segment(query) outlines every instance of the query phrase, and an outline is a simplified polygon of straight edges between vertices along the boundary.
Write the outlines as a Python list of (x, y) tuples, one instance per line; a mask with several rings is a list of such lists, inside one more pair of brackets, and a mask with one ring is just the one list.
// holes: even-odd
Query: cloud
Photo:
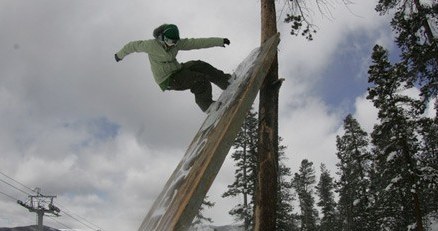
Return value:
[(377, 117), (378, 109), (374, 107), (373, 103), (369, 100), (365, 99), (368, 94), (367, 92), (363, 94), (365, 95), (359, 96), (361, 97), (356, 98), (355, 105), (356, 110), (353, 116), (358, 122), (364, 130), (370, 134), (373, 130), (374, 126), (378, 121)]
[[(297, 166), (303, 157), (313, 161), (324, 162), (333, 170), (335, 162), (335, 137), (341, 130), (343, 120), (347, 114), (357, 112), (358, 116), (366, 123), (372, 119), (373, 109), (367, 106), (366, 101), (362, 97), (367, 88), (366, 83), (367, 76), (366, 72), (372, 47), (375, 42), (389, 39), (387, 26), (388, 18), (380, 17), (374, 11), (375, 1), (361, 1), (347, 7), (339, 6), (332, 10), (329, 17), (315, 17), (314, 23), (319, 26), (315, 41), (308, 42), (298, 38), (283, 37), (280, 49), (280, 73), (286, 80), (280, 92), (281, 131), (289, 150), (292, 165)], [(345, 98), (337, 98), (337, 104), (333, 104), (330, 98), (339, 93)], [(350, 65), (351, 72), (344, 69), (346, 65)], [(334, 74), (328, 75), (329, 70), (335, 70)], [(348, 81), (349, 86), (339, 81)], [(344, 55), (343, 63), (339, 62)], [(287, 27), (282, 25), (283, 31)], [(355, 78), (361, 80), (353, 82)], [(292, 171), (297, 171), (296, 166)], [(349, 92), (344, 93), (338, 91)]]
[[(205, 117), (195, 105), (192, 94), (188, 92), (161, 92), (152, 79), (147, 58), (144, 54), (132, 54), (119, 63), (114, 62), (113, 54), (129, 41), (150, 38), (153, 28), (165, 22), (178, 23), (183, 37), (223, 36), (231, 39), (231, 46), (179, 53), (179, 60), (202, 59), (227, 72), (232, 72), (237, 66), (260, 42), (260, 6), (258, 1), (240, 1), (238, 5), (232, 0), (210, 3), (200, 0), (192, 0), (182, 5), (170, 0), (152, 1), (107, 2), (78, 0), (69, 2), (44, 0), (36, 2), (6, 1), (0, 2), (0, 49), (4, 52), (0, 59), (0, 170), (31, 187), (42, 187), (43, 193), (59, 195), (56, 202), (101, 226), (105, 230), (132, 230), (138, 227), (150, 206), (179, 161)], [(288, 163), (294, 172), (302, 158), (334, 166), (335, 138), (349, 109), (356, 108), (356, 115), (366, 128), (372, 126), (373, 110), (362, 94), (366, 88), (352, 96), (348, 107), (333, 107), (319, 91), (328, 68), (340, 68), (332, 60), (338, 52), (351, 54), (356, 60), (354, 66), (366, 67), (368, 54), (361, 51), (357, 38), (390, 43), (387, 27), (387, 18), (377, 17), (373, 10), (376, 1), (359, 1), (349, 9), (337, 5), (330, 19), (315, 15), (314, 22), (320, 27), (315, 40), (310, 43), (301, 38), (288, 35), (290, 25), (278, 21), (282, 39), (279, 49), (280, 65), (280, 77), (287, 78), (280, 92), (280, 134), (288, 148)], [(232, 181), (234, 164), (228, 159), (209, 192), (210, 199), (219, 201), (214, 210), (207, 212), (219, 223), (224, 224), (231, 220), (227, 213), (233, 202), (219, 198)], [(0, 226), (16, 226), (34, 223), (34, 216), (8, 198), (0, 195), (0, 211), (9, 211), (7, 216), (0, 214)], [(0, 182), (0, 191), (5, 191), (23, 200), (28, 197)], [(82, 226), (65, 215), (59, 220), (74, 228)], [(47, 224), (59, 225), (47, 218)], [(214, 93), (216, 97), (221, 93), (216, 87)]]
[(331, 112), (321, 99), (311, 98), (304, 98), (299, 105), (290, 110), (289, 114), (282, 114), (280, 122), (280, 134), (284, 139), (284, 143), (288, 146), (287, 153), (288, 160), (286, 165), (291, 167), (293, 172), (298, 171), (301, 160), (306, 159), (315, 162), (315, 166), (319, 168), (319, 163), (324, 163), (328, 166), (335, 167), (335, 147), (334, 143), (340, 120), (340, 115), (335, 112)]

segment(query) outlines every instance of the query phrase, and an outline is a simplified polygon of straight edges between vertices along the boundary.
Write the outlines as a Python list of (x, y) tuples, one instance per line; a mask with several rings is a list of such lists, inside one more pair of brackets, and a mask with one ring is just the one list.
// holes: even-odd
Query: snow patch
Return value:
[(391, 189), (393, 185), (402, 179), (402, 177), (400, 176), (396, 176), (398, 177), (393, 178), (386, 188), (385, 187), (384, 191), (389, 191)]
[(212, 126), (215, 127), (219, 121), (219, 120), (227, 110), (235, 97), (241, 90), (243, 90), (241, 86), (245, 86), (242, 84), (248, 82), (251, 76), (248, 74), (254, 66), (254, 62), (257, 58), (260, 52), (260, 49), (254, 49), (250, 54), (237, 68), (230, 81), (230, 85), (222, 93), (217, 101), (221, 103), (220, 107), (216, 110), (212, 110), (208, 115), (206, 119), (201, 128), (201, 130), (205, 130)]
[[(167, 188), (167, 191), (156, 201), (157, 205), (153, 213), (151, 221), (147, 223), (145, 227), (141, 227), (141, 230), (153, 230), (162, 218), (171, 203), (174, 199), (180, 186), (184, 183), (191, 168), (202, 152), (208, 142), (208, 138), (210, 133), (217, 125), (236, 97), (244, 88), (252, 75), (251, 74), (261, 50), (260, 48), (255, 48), (250, 54), (237, 68), (230, 81), (230, 85), (222, 93), (217, 101), (220, 105), (219, 108), (211, 110), (208, 114), (197, 135), (189, 147), (177, 169), (172, 177), (173, 180)], [(238, 230), (236, 229), (222, 229), (225, 230)], [(214, 230), (220, 230), (215, 228)]]
[(395, 160), (395, 158), (397, 154), (396, 152), (391, 152), (388, 156), (386, 160), (388, 162), (392, 161), (394, 158)]
[(357, 206), (360, 202), (360, 199), (356, 199), (355, 201), (354, 199), (353, 206)]

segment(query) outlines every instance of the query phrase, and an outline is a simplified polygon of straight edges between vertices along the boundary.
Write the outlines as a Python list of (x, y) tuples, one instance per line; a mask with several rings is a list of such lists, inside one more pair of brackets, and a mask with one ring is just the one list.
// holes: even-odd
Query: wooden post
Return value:
[[(279, 88), (282, 82), (278, 80), (278, 58), (277, 51), (268, 73), (260, 90), (259, 117), (259, 132), (258, 155), (258, 171), (256, 191), (255, 213), (254, 215), (255, 223), (254, 231), (276, 230), (276, 216), (278, 177), (278, 102)], [(271, 36), (277, 34), (275, 0), (261, 0), (261, 41), (262, 43)]]

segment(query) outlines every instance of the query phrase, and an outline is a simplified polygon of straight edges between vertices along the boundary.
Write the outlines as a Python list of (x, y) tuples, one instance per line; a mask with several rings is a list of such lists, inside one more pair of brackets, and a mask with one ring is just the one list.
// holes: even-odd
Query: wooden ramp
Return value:
[(230, 85), (219, 97), (220, 106), (214, 110), (210, 112), (189, 147), (180, 163), (176, 168), (146, 216), (138, 230), (143, 231), (156, 231), (187, 230), (190, 226), (200, 207), (204, 198), (222, 165), (246, 116), (252, 105), (274, 59), (279, 41), (279, 33), (264, 43), (261, 47), (254, 50), (237, 68)]

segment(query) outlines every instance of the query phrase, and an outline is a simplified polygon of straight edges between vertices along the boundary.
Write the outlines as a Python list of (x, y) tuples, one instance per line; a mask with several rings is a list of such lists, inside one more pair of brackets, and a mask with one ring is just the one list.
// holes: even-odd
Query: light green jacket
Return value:
[(176, 45), (167, 49), (163, 42), (157, 39), (134, 41), (127, 43), (116, 55), (121, 59), (134, 52), (144, 52), (148, 54), (152, 71), (155, 81), (163, 91), (167, 89), (168, 83), (168, 78), (174, 73), (180, 70), (183, 66), (175, 59), (179, 50), (187, 50), (207, 48), (218, 46), (224, 46), (224, 38), (199, 38), (197, 39), (180, 39)]

